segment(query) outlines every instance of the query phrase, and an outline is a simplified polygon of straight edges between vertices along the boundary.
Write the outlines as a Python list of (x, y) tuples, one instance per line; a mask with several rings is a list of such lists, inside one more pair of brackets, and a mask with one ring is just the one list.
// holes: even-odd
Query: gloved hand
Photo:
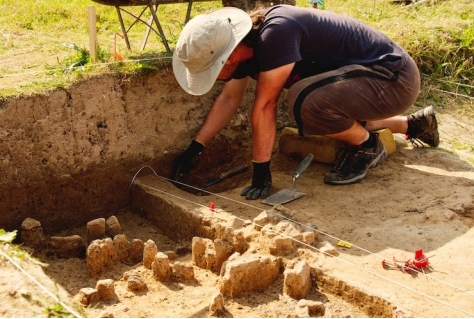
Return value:
[(199, 159), (199, 155), (200, 155), (204, 146), (203, 144), (195, 140), (193, 140), (190, 145), (176, 160), (171, 179), (176, 180), (183, 175), (189, 173), (197, 164)]
[(244, 188), (241, 193), (242, 196), (246, 196), (246, 199), (250, 199), (254, 200), (260, 198), (265, 198), (270, 190), (272, 183), (272, 179), (270, 169), (270, 161), (266, 162), (260, 163), (253, 161), (253, 173), (252, 184)]

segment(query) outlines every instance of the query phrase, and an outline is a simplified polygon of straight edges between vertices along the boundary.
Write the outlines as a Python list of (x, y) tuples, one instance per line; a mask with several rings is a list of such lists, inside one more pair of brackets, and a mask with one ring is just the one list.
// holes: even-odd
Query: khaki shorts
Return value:
[(376, 65), (370, 67), (359, 65), (351, 65), (303, 79), (292, 85), (288, 91), (287, 98), (290, 111), (295, 118), (300, 136), (333, 134), (342, 132), (352, 127), (355, 121), (362, 123), (367, 121), (385, 119), (403, 113), (413, 104), (419, 94), (420, 86), (420, 76), (416, 64), (409, 56), (405, 56), (406, 64), (402, 69), (394, 73), (384, 67)]

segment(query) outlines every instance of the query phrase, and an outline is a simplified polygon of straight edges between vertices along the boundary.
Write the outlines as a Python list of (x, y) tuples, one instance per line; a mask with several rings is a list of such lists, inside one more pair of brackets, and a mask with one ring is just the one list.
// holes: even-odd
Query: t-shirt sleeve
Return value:
[(303, 46), (306, 39), (303, 29), (298, 24), (291, 20), (287, 19), (277, 18), (273, 19), (263, 26), (260, 35), (256, 40), (254, 47), (254, 57), (256, 57), (258, 62), (260, 71), (268, 71), (290, 63), (296, 62), (301, 60), (300, 48)]

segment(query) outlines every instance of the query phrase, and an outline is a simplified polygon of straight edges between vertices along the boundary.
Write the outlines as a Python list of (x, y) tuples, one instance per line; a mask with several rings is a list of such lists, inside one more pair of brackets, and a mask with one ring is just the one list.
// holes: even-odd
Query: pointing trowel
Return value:
[(314, 158), (314, 155), (310, 153), (299, 165), (293, 175), (293, 185), (292, 189), (283, 189), (279, 191), (271, 196), (266, 198), (267, 199), (262, 200), (262, 203), (273, 206), (279, 204), (284, 204), (304, 196), (306, 194), (301, 192), (297, 192), (295, 184), (297, 178), (299, 178), (302, 173), (309, 167), (311, 163)]
[(204, 183), (204, 187), (207, 187), (219, 182), (225, 179), (245, 171), (249, 168), (247, 164), (242, 164), (240, 165), (235, 167), (227, 171), (223, 172), (218, 176), (211, 179), (210, 179)]

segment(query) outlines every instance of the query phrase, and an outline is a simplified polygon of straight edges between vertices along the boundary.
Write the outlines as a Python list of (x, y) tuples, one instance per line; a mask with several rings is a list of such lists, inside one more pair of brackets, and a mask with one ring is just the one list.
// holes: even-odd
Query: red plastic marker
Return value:
[(413, 265), (416, 267), (421, 269), (424, 268), (428, 267), (429, 261), (427, 257), (424, 254), (422, 249), (415, 251), (415, 258), (413, 262)]

